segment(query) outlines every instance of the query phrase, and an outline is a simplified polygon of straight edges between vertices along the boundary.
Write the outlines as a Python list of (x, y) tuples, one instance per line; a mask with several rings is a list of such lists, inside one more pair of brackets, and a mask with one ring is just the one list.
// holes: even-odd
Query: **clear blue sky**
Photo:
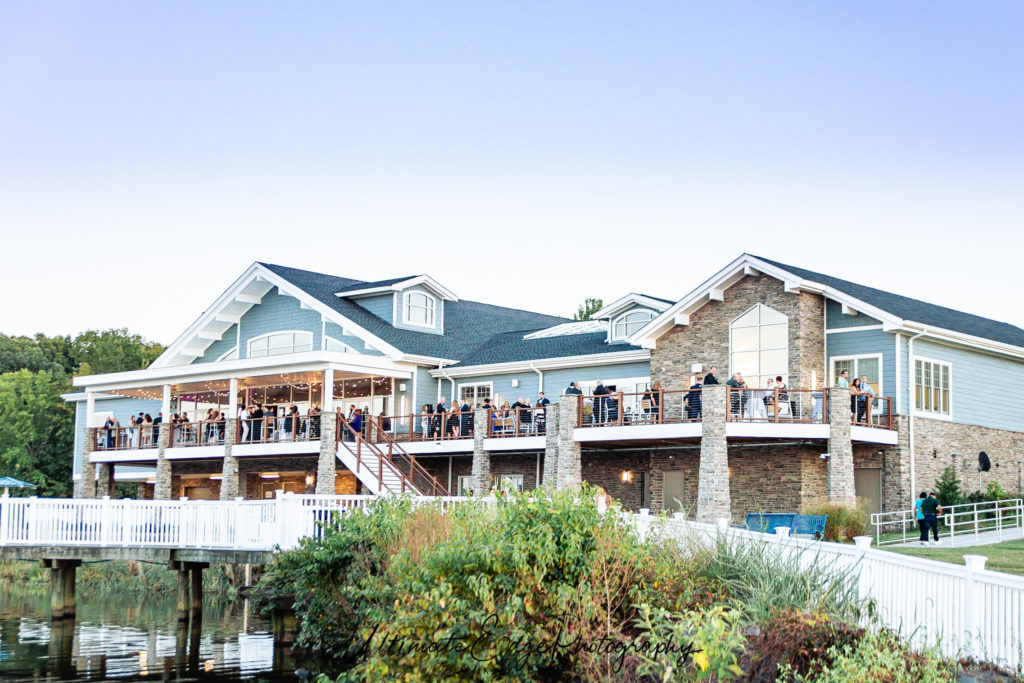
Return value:
[(0, 332), (70, 333), (91, 327), (126, 326), (167, 344), (251, 262), (262, 260), (365, 279), (428, 272), (462, 297), (568, 315), (585, 296), (617, 297), (630, 290), (678, 298), (744, 250), (1024, 326), (1020, 293), (1024, 193), (1024, 3), (546, 2), (0, 2), (0, 276), (5, 292)]

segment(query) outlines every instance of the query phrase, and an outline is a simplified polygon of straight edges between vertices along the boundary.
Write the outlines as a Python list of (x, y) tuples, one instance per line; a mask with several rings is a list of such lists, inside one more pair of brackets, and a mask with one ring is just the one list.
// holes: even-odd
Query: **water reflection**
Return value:
[(85, 680), (152, 678), (163, 680), (190, 680), (212, 678), (220, 680), (295, 680), (289, 650), (279, 648), (275, 654), (269, 621), (253, 613), (245, 601), (230, 602), (207, 598), (201, 618), (177, 623), (174, 596), (158, 595), (78, 595), (78, 618), (52, 623), (49, 617), (49, 595), (9, 585), (0, 587), (0, 679)]

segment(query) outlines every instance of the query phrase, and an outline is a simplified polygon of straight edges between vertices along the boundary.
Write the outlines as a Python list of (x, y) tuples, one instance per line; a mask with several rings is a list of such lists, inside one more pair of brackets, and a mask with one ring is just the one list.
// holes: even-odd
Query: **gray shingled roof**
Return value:
[(335, 293), (341, 293), (349, 291), (356, 291), (373, 288), (382, 287), (389, 287), (395, 284), (409, 280), (418, 276), (417, 274), (409, 276), (369, 282), (363, 282), (359, 281), (355, 284), (340, 289)]
[(754, 256), (759, 259), (809, 281), (828, 286), (902, 319), (1016, 346), (1024, 347), (1024, 330), (1011, 324), (997, 321), (880, 290), (819, 273), (781, 263), (770, 259)]
[(444, 318), (445, 334), (439, 335), (396, 328), (353, 301), (334, 295), (346, 288), (363, 287), (369, 284), (361, 281), (261, 262), (262, 265), (355, 323), (405, 353), (458, 360), (468, 357), (478, 349), (485, 346), (494, 336), (519, 330), (531, 331), (569, 322), (569, 319), (463, 300), (445, 302)]

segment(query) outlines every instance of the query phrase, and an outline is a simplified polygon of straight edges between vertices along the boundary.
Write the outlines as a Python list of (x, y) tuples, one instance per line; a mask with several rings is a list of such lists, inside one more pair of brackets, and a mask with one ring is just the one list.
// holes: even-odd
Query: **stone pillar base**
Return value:
[(324, 413), (320, 414), (320, 453), (318, 461), (315, 489), (317, 495), (335, 495), (337, 463), (337, 438), (336, 431), (337, 423), (335, 413)]
[(559, 400), (557, 421), (558, 429), (558, 439), (557, 446), (558, 458), (556, 468), (556, 485), (557, 489), (576, 488), (582, 484), (581, 446), (574, 438), (574, 429), (578, 426), (580, 405), (579, 395), (564, 395)]

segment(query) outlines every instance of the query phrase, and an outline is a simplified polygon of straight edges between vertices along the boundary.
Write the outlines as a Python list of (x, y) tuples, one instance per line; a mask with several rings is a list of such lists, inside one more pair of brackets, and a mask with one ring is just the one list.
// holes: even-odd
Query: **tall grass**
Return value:
[[(176, 589), (177, 573), (168, 569), (166, 564), (157, 564), (134, 561), (106, 561), (85, 563), (78, 570), (76, 580), (78, 589), (94, 593), (173, 593)], [(38, 563), (19, 560), (0, 561), (0, 585), (17, 585), (21, 589), (47, 591), (50, 586), (50, 570), (41, 568)], [(215, 565), (204, 571), (204, 593), (221, 595), (231, 599), (237, 596), (242, 577), (242, 568), (223, 565)]]
[(828, 562), (818, 558), (807, 567), (802, 566), (801, 559), (802, 553), (811, 551), (794, 549), (792, 553), (781, 554), (774, 545), (729, 538), (720, 534), (705, 559), (704, 575), (726, 587), (747, 619), (754, 623), (764, 622), (774, 612), (785, 609), (824, 613), (839, 619), (855, 622), (869, 610), (869, 604), (859, 597), (856, 584), (856, 572), (840, 571)]
[(827, 517), (824, 535), (824, 540), (836, 542), (851, 542), (855, 536), (869, 533), (869, 514), (862, 508), (851, 508), (834, 504), (824, 504), (806, 508), (802, 514), (807, 515), (818, 515)]

